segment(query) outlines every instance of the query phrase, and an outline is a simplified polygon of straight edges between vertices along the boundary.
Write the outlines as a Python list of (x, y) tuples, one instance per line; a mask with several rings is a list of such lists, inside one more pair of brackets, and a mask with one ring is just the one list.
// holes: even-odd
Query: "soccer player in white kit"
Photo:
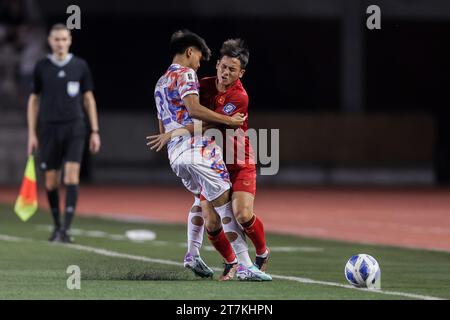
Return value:
[[(195, 274), (204, 277), (212, 277), (213, 271), (203, 261), (200, 257), (199, 250), (203, 236), (203, 218), (200, 212), (194, 209), (200, 205), (198, 197), (201, 193), (213, 206), (222, 219), (230, 219), (234, 222), (228, 225), (240, 236), (232, 244), (239, 263), (245, 271), (239, 278), (243, 280), (272, 280), (269, 276), (254, 266), (249, 256), (244, 233), (236, 221), (232, 211), (230, 191), (231, 185), (228, 172), (222, 158), (221, 149), (209, 140), (200, 136), (192, 136), (187, 130), (185, 135), (174, 135), (167, 146), (170, 165), (177, 176), (181, 178), (185, 187), (197, 197), (190, 214), (199, 214), (199, 219), (191, 219), (202, 223), (189, 225), (188, 234), (189, 249), (184, 259), (185, 267), (192, 269)], [(167, 71), (157, 82), (154, 93), (159, 123), (160, 133), (179, 131), (194, 122), (193, 118), (204, 121), (223, 124), (233, 127), (239, 127), (245, 120), (244, 114), (237, 114), (232, 117), (216, 113), (201, 105), (199, 101), (199, 84), (196, 73), (202, 59), (209, 60), (211, 53), (204, 40), (197, 35), (187, 30), (175, 32), (171, 37), (170, 49), (173, 60)]]

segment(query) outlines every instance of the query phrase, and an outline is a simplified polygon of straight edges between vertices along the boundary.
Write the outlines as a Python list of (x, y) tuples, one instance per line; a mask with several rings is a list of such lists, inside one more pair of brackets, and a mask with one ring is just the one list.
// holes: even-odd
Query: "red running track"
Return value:
[[(450, 190), (428, 189), (298, 189), (258, 189), (254, 210), (262, 219), (268, 231), (301, 236), (408, 247), (450, 251)], [(181, 188), (129, 187), (108, 186), (102, 187), (82, 186), (79, 199), (78, 213), (84, 215), (104, 216), (133, 219), (137, 218), (160, 222), (184, 223), (193, 199), (189, 193)], [(13, 204), (19, 188), (0, 188), (0, 202)], [(43, 208), (47, 208), (45, 196), (41, 191), (39, 200)]]

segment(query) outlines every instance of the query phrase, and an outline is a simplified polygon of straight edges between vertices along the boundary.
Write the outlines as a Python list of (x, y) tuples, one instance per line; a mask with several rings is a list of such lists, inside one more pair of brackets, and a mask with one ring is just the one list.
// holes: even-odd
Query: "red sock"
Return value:
[(235, 261), (236, 257), (234, 252), (229, 241), (226, 236), (222, 228), (220, 230), (210, 233), (208, 230), (208, 238), (214, 247), (222, 256), (225, 259), (226, 263), (231, 263)]
[(266, 247), (265, 235), (263, 223), (261, 221), (255, 214), (250, 220), (242, 225), (246, 234), (252, 241), (255, 247), (257, 255), (261, 255), (265, 253), (267, 248)]

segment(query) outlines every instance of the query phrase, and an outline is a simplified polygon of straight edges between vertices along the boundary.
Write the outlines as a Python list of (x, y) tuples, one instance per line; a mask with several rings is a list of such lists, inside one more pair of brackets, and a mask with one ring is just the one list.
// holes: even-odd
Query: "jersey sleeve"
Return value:
[(42, 90), (42, 85), (41, 68), (40, 63), (37, 63), (34, 69), (32, 82), (31, 85), (31, 92), (35, 94), (40, 94)]
[(89, 67), (87, 63), (85, 62), (84, 61), (83, 66), (84, 66), (83, 75), (81, 79), (81, 92), (84, 93), (88, 91), (92, 91), (94, 90), (94, 86), (91, 72)]
[(190, 69), (186, 69), (185, 71), (179, 73), (177, 80), (177, 85), (179, 94), (181, 99), (182, 99), (188, 95), (192, 94), (199, 95), (199, 82), (196, 74), (194, 70)]
[[(162, 115), (161, 113), (163, 112), (161, 108), (159, 107), (158, 106), (159, 103), (162, 98), (158, 91), (155, 91), (155, 95), (156, 107), (157, 118), (160, 120), (162, 120)], [(159, 98), (159, 102), (158, 100)]]
[(222, 109), (223, 114), (230, 116), (232, 116), (237, 113), (247, 114), (248, 112), (248, 104), (249, 100), (247, 95), (246, 94), (238, 93), (240, 94), (235, 94), (229, 97), (224, 105)]

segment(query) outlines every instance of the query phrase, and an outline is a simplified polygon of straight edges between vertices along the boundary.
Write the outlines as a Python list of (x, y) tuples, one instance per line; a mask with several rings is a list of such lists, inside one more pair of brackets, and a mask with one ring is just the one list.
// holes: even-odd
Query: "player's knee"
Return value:
[(59, 186), (58, 174), (57, 172), (49, 171), (45, 173), (45, 185), (47, 190), (54, 190), (58, 188)]
[(57, 179), (46, 179), (45, 183), (46, 189), (46, 190), (50, 190), (49, 191), (57, 189), (59, 187)]
[(237, 221), (241, 224), (245, 223), (251, 219), (253, 215), (253, 213), (250, 206), (240, 206), (234, 213)]
[(219, 230), (222, 226), (220, 222), (220, 220), (214, 219), (207, 219), (205, 224), (206, 228), (209, 232), (213, 232)]
[(79, 184), (79, 174), (77, 170), (69, 170), (65, 173), (64, 178), (64, 184), (68, 185)]
[(79, 184), (79, 180), (78, 176), (74, 176), (68, 175), (64, 177), (64, 184), (67, 185), (75, 185)]

